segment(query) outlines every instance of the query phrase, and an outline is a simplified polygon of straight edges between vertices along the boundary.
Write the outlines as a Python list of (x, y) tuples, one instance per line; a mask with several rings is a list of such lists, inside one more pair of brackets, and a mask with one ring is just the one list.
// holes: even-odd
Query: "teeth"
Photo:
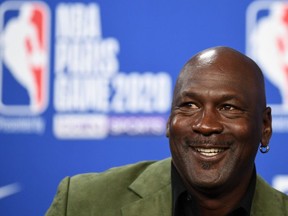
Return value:
[(224, 151), (224, 149), (214, 148), (206, 149), (208, 148), (196, 148), (195, 147), (196, 151), (205, 156), (214, 156), (218, 154), (219, 153)]

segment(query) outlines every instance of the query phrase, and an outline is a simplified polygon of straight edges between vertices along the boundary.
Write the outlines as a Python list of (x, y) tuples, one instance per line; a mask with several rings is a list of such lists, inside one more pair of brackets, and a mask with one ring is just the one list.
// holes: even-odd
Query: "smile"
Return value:
[(202, 155), (210, 157), (215, 156), (220, 153), (224, 151), (226, 149), (220, 148), (196, 148), (194, 149)]

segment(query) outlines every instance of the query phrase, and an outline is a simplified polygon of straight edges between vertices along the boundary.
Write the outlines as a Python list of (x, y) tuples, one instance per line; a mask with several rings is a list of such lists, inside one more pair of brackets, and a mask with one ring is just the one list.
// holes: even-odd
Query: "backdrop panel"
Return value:
[(55, 194), (59, 181), (66, 176), (87, 172), (100, 172), (112, 167), (144, 160), (157, 160), (170, 156), (168, 141), (165, 136), (166, 123), (170, 110), (171, 97), (176, 78), (182, 66), (192, 55), (201, 50), (212, 46), (223, 45), (230, 46), (250, 56), (258, 62), (264, 72), (268, 101), (273, 110), (273, 123), (274, 131), (269, 154), (257, 156), (257, 171), (273, 186), (288, 193), (287, 147), (288, 127), (288, 74), (287, 61), (288, 37), (288, 3), (284, 1), (231, 1), (227, 0), (209, 1), (174, 0), (168, 1), (136, 0), (116, 1), (109, 0), (87, 1), (2, 1), (0, 7), (0, 177), (0, 215), (18, 215), (36, 216), (43, 215), (49, 206)]

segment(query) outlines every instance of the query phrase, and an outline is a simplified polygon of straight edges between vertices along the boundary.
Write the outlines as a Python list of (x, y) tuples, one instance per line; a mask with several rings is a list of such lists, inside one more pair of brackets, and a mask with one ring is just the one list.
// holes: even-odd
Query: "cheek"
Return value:
[(237, 122), (235, 122), (232, 124), (227, 125), (227, 131), (233, 135), (236, 142), (236, 144), (234, 147), (236, 151), (236, 149), (239, 151), (240, 157), (249, 157), (253, 158), (257, 152), (260, 139), (260, 133), (261, 135), (260, 128), (256, 126), (258, 125), (255, 123), (257, 122), (249, 121), (245, 119)]
[(176, 115), (171, 117), (170, 126), (170, 133), (174, 134), (172, 135), (174, 136), (178, 136), (178, 135), (186, 133), (190, 131), (191, 129), (191, 122), (189, 122), (189, 118), (186, 117), (186, 118), (180, 115)]
[(169, 136), (170, 149), (174, 163), (179, 169), (183, 169), (179, 167), (181, 167), (188, 162), (191, 162), (191, 156), (189, 152), (190, 147), (188, 147), (187, 143), (191, 138), (192, 129), (191, 128), (191, 123), (187, 117), (179, 115), (175, 116), (171, 117), (170, 126), (170, 138)]
[(181, 155), (181, 152), (185, 151), (185, 138), (189, 132), (189, 128), (190, 128), (185, 119), (180, 116), (173, 116), (170, 121), (169, 128), (169, 136), (170, 148), (172, 155), (178, 156)]
[(255, 122), (256, 121), (243, 119), (238, 121), (227, 125), (227, 130), (229, 131), (237, 137), (238, 139), (243, 140), (249, 140), (250, 143), (253, 142), (259, 141), (260, 140), (261, 128), (256, 125), (259, 125)]

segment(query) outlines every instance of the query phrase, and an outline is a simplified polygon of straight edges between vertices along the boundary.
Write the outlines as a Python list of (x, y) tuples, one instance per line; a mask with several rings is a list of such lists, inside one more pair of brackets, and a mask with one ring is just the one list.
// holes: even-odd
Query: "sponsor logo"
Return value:
[[(255, 60), (262, 69), (266, 79), (277, 88), (280, 96), (279, 102), (274, 102), (268, 105), (272, 107), (273, 121), (273, 128), (275, 132), (288, 132), (288, 3), (281, 1), (255, 1), (248, 6), (247, 13), (247, 29), (246, 48), (247, 54)], [(266, 93), (272, 97), (271, 90)], [(278, 96), (273, 95), (273, 99)]]
[(41, 113), (46, 109), (48, 102), (48, 90), (49, 84), (48, 80), (49, 72), (49, 38), (50, 26), (48, 25), (50, 18), (49, 11), (46, 5), (41, 2), (29, 2), (25, 1), (21, 2), (7, 1), (1, 5), (0, 15), (1, 47), (0, 88), (0, 112), (5, 115), (37, 115)]
[(20, 187), (19, 183), (11, 183), (13, 184), (9, 184), (4, 186), (0, 186), (0, 200), (13, 195), (20, 192), (21, 191), (21, 187)]
[(49, 79), (49, 54), (50, 44), (49, 42), (50, 28), (49, 24), (50, 20), (50, 11), (46, 4), (42, 2), (32, 1), (6, 1), (1, 4), (0, 11), (0, 115), (0, 131), (4, 133), (37, 134), (43, 134), (45, 127), (45, 123), (40, 114), (44, 112), (48, 105)]

